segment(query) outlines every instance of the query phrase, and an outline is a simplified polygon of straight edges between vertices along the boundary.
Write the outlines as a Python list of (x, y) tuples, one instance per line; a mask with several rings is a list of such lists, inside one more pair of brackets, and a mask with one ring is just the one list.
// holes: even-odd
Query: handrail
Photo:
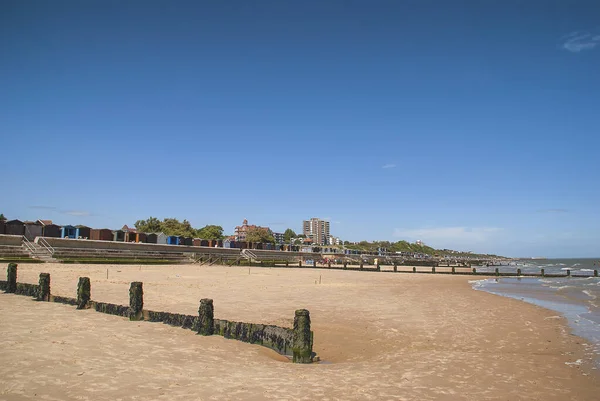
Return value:
[(23, 239), (22, 243), (30, 252), (34, 252), (35, 248), (32, 244), (27, 238), (25, 235), (21, 238)]
[(44, 237), (38, 237), (38, 239), (37, 243), (45, 248), (52, 255), (54, 255), (55, 251), (55, 250), (48, 242)]

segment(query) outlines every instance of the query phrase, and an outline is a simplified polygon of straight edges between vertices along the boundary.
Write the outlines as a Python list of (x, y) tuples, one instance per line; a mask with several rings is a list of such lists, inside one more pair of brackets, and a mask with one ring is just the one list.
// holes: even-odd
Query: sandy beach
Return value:
[(563, 318), (548, 310), (516, 300), (472, 290), (468, 277), (304, 269), (179, 265), (174, 266), (21, 264), (18, 271), (18, 282), (37, 283), (40, 272), (51, 272), (52, 294), (75, 297), (78, 276), (91, 277), (93, 300), (127, 304), (130, 281), (144, 282), (144, 308), (196, 315), (200, 298), (213, 298), (216, 318), (291, 327), (295, 309), (306, 308), (311, 314), (315, 350), (323, 362), (310, 365), (296, 365), (267, 348), (218, 337), (201, 337), (189, 331), (158, 323), (138, 322), (55, 303), (35, 302), (24, 296), (0, 293), (0, 400), (90, 400), (289, 399), (318, 400), (348, 399), (365, 400), (597, 400), (600, 389), (600, 376), (590, 365), (582, 339), (572, 335)]

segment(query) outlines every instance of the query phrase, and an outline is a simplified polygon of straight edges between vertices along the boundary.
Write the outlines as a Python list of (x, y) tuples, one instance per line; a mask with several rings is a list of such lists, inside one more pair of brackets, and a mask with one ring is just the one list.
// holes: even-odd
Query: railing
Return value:
[(28, 240), (26, 236), (21, 237), (23, 238), (22, 244), (26, 247), (29, 252), (35, 252), (35, 248), (32, 243)]
[(247, 259), (251, 261), (253, 260), (258, 261), (259, 259), (257, 255), (253, 252), (248, 249), (243, 249), (241, 252), (244, 256)]
[(38, 239), (37, 244), (40, 245), (46, 249), (50, 254), (50, 255), (54, 255), (55, 251), (55, 250), (48, 242), (44, 237), (38, 237)]

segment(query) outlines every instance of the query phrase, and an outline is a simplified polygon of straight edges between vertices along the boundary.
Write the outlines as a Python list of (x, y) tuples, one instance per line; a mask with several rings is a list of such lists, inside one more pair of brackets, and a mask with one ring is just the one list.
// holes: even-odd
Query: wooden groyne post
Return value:
[(295, 310), (293, 333), (293, 343), (292, 347), (293, 353), (293, 363), (312, 363), (312, 339), (310, 315), (309, 311), (305, 309)]
[(39, 301), (43, 301), (48, 302), (50, 301), (50, 273), (40, 273), (39, 278), (39, 284), (37, 298), (35, 298)]
[(199, 316), (198, 319), (198, 334), (202, 335), (207, 336), (213, 335), (214, 331), (214, 308), (212, 299), (201, 299), (199, 308), (198, 312)]
[(142, 314), (143, 306), (143, 282), (132, 282), (130, 285), (129, 294), (130, 298), (129, 305), (129, 319), (133, 321), (138, 320), (143, 320), (143, 312)]
[(91, 286), (89, 277), (79, 277), (77, 289), (77, 309), (86, 309), (90, 307), (89, 302), (91, 298)]
[(14, 293), (16, 292), (17, 284), (17, 264), (13, 263), (9, 263), (8, 265), (7, 272), (7, 282), (6, 293)]

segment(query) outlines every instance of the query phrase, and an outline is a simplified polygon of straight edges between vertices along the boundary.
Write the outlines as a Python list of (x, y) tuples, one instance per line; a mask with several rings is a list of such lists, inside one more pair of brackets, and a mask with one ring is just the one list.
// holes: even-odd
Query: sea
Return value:
[[(521, 300), (555, 311), (565, 316), (574, 334), (586, 340), (586, 346), (588, 357), (593, 361), (595, 369), (600, 369), (600, 278), (593, 276), (595, 270), (600, 270), (600, 258), (594, 259), (525, 259), (514, 262), (507, 266), (498, 267), (500, 272), (514, 272), (520, 267), (522, 273), (540, 273), (542, 268), (548, 274), (566, 274), (568, 269), (571, 274), (584, 277), (566, 277), (562, 278), (551, 277), (502, 277), (471, 281), (474, 289)], [(476, 271), (487, 272), (494, 272), (495, 267), (479, 266)]]

